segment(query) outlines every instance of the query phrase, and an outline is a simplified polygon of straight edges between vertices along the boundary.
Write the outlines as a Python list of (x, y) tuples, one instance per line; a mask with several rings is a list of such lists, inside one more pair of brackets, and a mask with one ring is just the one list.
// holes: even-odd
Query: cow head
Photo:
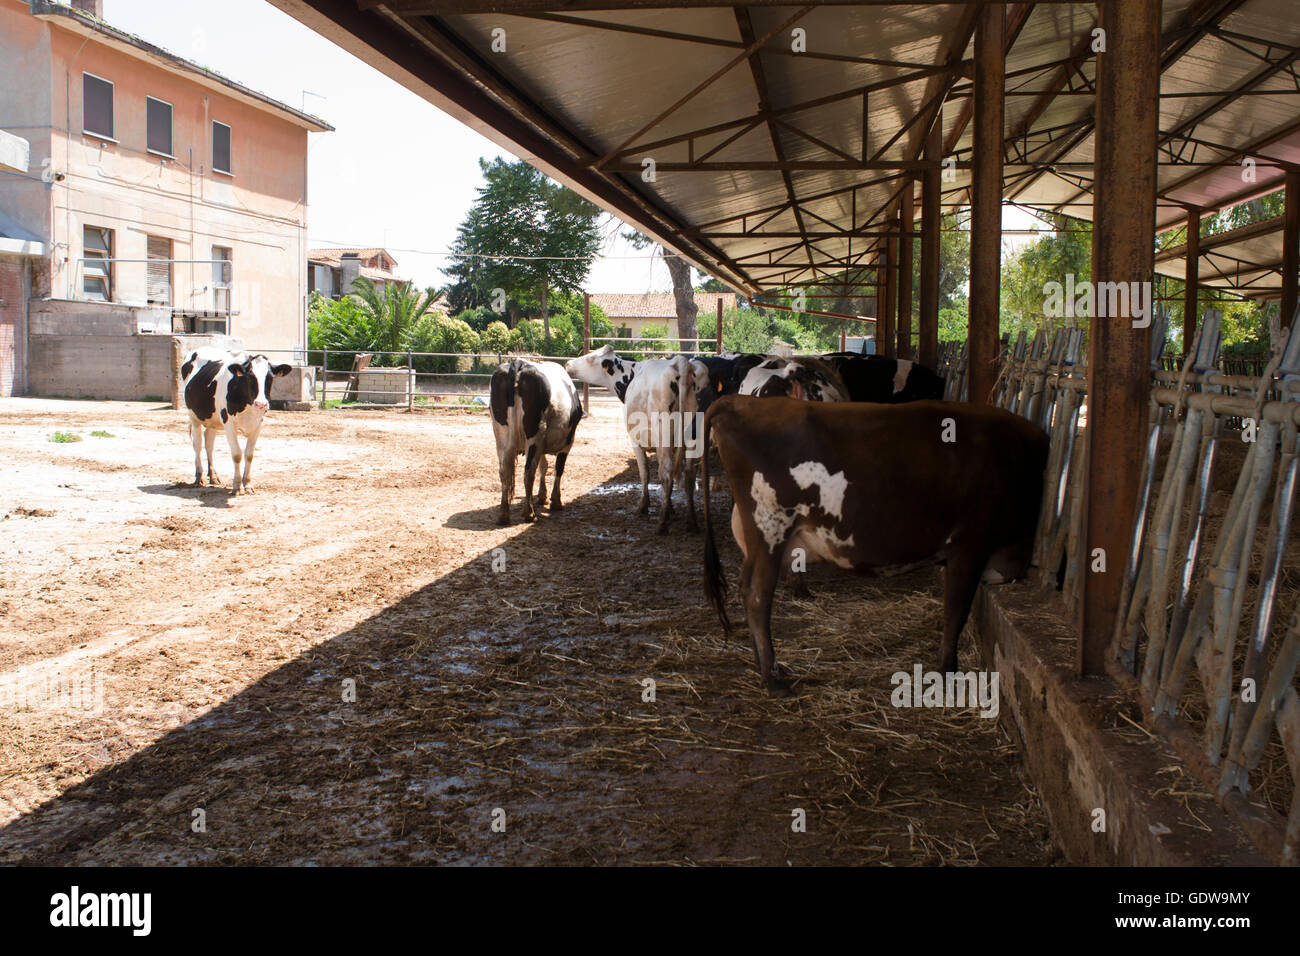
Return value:
[(616, 354), (612, 345), (607, 345), (586, 354), (569, 360), (565, 366), (566, 372), (573, 377), (585, 383), (607, 387), (623, 401), (627, 386), (634, 377), (636, 362), (621, 358)]
[(227, 397), (227, 407), (235, 414), (250, 406), (261, 413), (269, 409), (269, 398), (273, 377), (288, 375), (292, 367), (287, 364), (273, 365), (265, 355), (255, 355), (240, 363), (232, 363), (227, 367), (230, 374)]

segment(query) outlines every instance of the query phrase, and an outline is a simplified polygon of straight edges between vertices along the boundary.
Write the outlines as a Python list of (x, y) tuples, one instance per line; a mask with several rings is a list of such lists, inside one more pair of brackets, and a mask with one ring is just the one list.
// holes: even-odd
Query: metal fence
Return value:
[[(1139, 502), (1123, 569), (1123, 588), (1112, 648), (1115, 675), (1130, 688), (1152, 731), (1173, 749), (1268, 858), (1286, 865), (1300, 862), (1300, 700), (1296, 675), (1300, 664), (1300, 590), (1296, 582), (1298, 555), (1288, 549), (1300, 447), (1300, 334), (1283, 338), (1260, 374), (1228, 373), (1220, 368), (1220, 315), (1207, 312), (1193, 347), (1177, 371), (1166, 370), (1162, 352), (1167, 324), (1162, 317), (1153, 329), (1152, 388)], [(1054, 586), (1064, 564), (1063, 595), (1066, 610), (1076, 610), (1086, 557), (1080, 543), (1085, 466), (1087, 373), (1081, 336), (1065, 330), (1050, 341), (1018, 342), (1005, 353), (996, 396), (998, 404), (1034, 420), (1049, 431), (1051, 446), (1035, 560), (1042, 585)]]

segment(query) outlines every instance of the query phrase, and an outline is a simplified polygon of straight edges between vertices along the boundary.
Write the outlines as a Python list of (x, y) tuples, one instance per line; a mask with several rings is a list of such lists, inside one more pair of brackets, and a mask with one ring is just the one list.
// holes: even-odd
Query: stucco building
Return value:
[(0, 233), (41, 253), (23, 269), (30, 294), (25, 329), (13, 333), (25, 342), (25, 355), (12, 348), (8, 362), (26, 364), (5, 376), (36, 394), (80, 394), (124, 398), (166, 393), (158, 358), (170, 354), (172, 335), (227, 337), (285, 360), (305, 349), (307, 278), (307, 149), (309, 133), (331, 130), (329, 124), (102, 22), (102, 0), (78, 0), (71, 6), (35, 0), (0, 0), (0, 117), (7, 131), (31, 143), (26, 173), (0, 176)]
[[(678, 338), (679, 332), (674, 293), (592, 293), (591, 303), (600, 307), (612, 323), (616, 331), (627, 329), (631, 337), (638, 337), (647, 326), (667, 328), (667, 338)], [(695, 301), (700, 319), (716, 318), (718, 301), (722, 302), (724, 310), (733, 306), (737, 297), (732, 293), (717, 293), (695, 292)]]

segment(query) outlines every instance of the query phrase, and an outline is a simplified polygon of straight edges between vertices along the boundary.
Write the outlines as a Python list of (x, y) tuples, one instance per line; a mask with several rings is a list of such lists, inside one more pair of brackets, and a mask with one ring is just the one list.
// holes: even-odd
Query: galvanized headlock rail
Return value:
[[(1177, 741), (1177, 750), (1198, 737), (1200, 742), (1185, 757), (1207, 784), (1217, 783), (1219, 800), (1241, 821), (1261, 850), (1281, 864), (1300, 863), (1300, 703), (1294, 685), (1300, 658), (1300, 615), (1293, 614), (1285, 633), (1274, 633), (1273, 623), (1295, 492), (1300, 411), (1300, 335), (1276, 335), (1280, 348), (1261, 377), (1230, 376), (1217, 371), (1221, 315), (1206, 313), (1199, 334), (1180, 373), (1155, 373), (1139, 498), (1112, 649), (1119, 669), (1135, 678), (1150, 724)], [(1208, 527), (1216, 453), (1232, 420), (1243, 421), (1249, 443), (1227, 510), (1211, 541)], [(1248, 797), (1252, 780), (1275, 730), (1284, 750), (1293, 790), (1288, 818)], [(1243, 608), (1251, 595), (1257, 607), (1242, 646)], [(1172, 429), (1171, 442), (1156, 489), (1161, 436)], [(1194, 668), (1204, 695), (1204, 713), (1189, 687)], [(1271, 493), (1273, 505), (1265, 527), (1259, 527), (1264, 504)], [(1252, 558), (1260, 557), (1258, 576), (1252, 585)], [(1053, 430), (1053, 460), (1062, 437)], [(1046, 550), (1047, 570), (1055, 550)], [(1051, 537), (1050, 523), (1040, 531)]]
[(940, 343), (940, 367), (939, 372), (945, 376), (945, 384), (944, 399), (948, 401), (966, 401), (967, 359), (967, 342), (951, 342)]

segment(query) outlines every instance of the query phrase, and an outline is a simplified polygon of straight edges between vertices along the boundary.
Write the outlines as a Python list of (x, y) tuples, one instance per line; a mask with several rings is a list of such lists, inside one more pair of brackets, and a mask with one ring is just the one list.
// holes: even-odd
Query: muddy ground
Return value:
[[(192, 457), (182, 413), (151, 404), (0, 399), (0, 863), (487, 863), (1044, 864), (1058, 861), (1044, 813), (1005, 731), (972, 709), (900, 709), (890, 706), (891, 674), (934, 661), (941, 616), (937, 568), (871, 580), (816, 572), (810, 601), (779, 591), (774, 623), (779, 658), (798, 680), (794, 696), (775, 700), (759, 689), (745, 632), (725, 637), (699, 592), (702, 539), (681, 529), (657, 538), (651, 518), (636, 517), (630, 453), (614, 405), (602, 401), (582, 427), (563, 482), (569, 507), (529, 525), (496, 526), (497, 475), (491, 431), (483, 411), (271, 413), (258, 446), (253, 494), (231, 499), (226, 488), (191, 488)], [(727, 494), (716, 494), (725, 564), (734, 582), (740, 556), (726, 530)], [(232, 465), (219, 440), (218, 471), (228, 484)], [(81, 442), (50, 442), (55, 430), (78, 434)]]

